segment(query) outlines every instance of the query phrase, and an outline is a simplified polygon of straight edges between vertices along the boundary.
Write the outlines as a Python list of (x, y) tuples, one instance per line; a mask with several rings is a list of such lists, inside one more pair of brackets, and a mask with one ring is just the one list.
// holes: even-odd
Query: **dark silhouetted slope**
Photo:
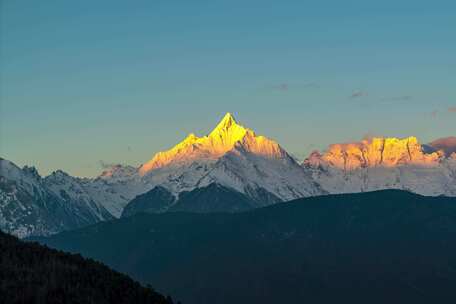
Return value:
[(143, 194), (137, 196), (131, 201), (127, 205), (124, 209), (122, 213), (122, 217), (132, 216), (133, 215), (141, 212), (152, 213), (160, 213), (168, 210), (171, 205), (175, 202), (175, 197), (165, 188), (160, 186), (156, 186), (151, 190)]
[(4, 304), (15, 303), (31, 304), (36, 303), (75, 303), (79, 304), (88, 303), (137, 303), (160, 304), (171, 304), (172, 302), (149, 288), (145, 288), (125, 275), (112, 270), (100, 263), (83, 258), (79, 255), (74, 255), (47, 248), (35, 243), (26, 243), (0, 231), (0, 303)]
[(335, 195), (307, 198), (241, 213), (227, 214), (197, 214), (183, 213), (141, 214), (41, 239), (45, 244), (94, 258), (174, 296), (186, 303), (418, 303), (454, 303), (456, 298), (456, 199), (444, 197), (425, 197), (398, 190), (388, 190), (367, 193)]
[(238, 212), (252, 209), (256, 206), (256, 202), (251, 199), (244, 194), (230, 188), (214, 183), (207, 186), (194, 189), (195, 190), (180, 193), (178, 200), (165, 188), (158, 186), (146, 193), (138, 196), (127, 205), (122, 213), (122, 217), (126, 217), (134, 215), (141, 212), (150, 213), (175, 212), (177, 211), (201, 213), (232, 212)]

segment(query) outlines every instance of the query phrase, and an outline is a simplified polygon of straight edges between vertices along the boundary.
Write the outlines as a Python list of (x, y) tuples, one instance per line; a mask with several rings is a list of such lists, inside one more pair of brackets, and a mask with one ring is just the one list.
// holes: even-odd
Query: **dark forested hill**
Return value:
[[(122, 218), (134, 215), (141, 212), (150, 213), (175, 212), (179, 211), (184, 212), (205, 213), (228, 212), (239, 212), (244, 211), (258, 207), (258, 203), (244, 194), (230, 188), (214, 183), (207, 186), (180, 193), (178, 200), (165, 188), (158, 186), (151, 190), (134, 198), (125, 208), (122, 214)], [(267, 201), (264, 205), (269, 203)]]
[(59, 234), (39, 241), (54, 247), (83, 254), (101, 261), (183, 301), (187, 304), (222, 303), (450, 303), (456, 303), (456, 198), (438, 197), (425, 197), (398, 190), (387, 190), (367, 193), (335, 195), (307, 198), (237, 214), (198, 214), (182, 213), (142, 214)]
[(77, 304), (92, 303), (137, 303), (160, 304), (172, 304), (171, 298), (167, 299), (150, 288), (145, 288), (125, 275), (112, 270), (98, 262), (75, 255), (47, 248), (35, 243), (26, 243), (0, 231), (0, 303), (4, 304), (15, 303), (31, 304), (36, 303), (73, 303)]

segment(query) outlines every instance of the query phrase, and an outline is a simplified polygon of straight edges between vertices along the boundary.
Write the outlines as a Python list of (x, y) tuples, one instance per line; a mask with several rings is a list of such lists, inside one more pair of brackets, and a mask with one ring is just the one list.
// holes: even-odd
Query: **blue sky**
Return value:
[(137, 165), (149, 159), (157, 151), (169, 148), (191, 132), (202, 135), (208, 132), (228, 110), (234, 114), (240, 123), (278, 141), (291, 153), (303, 157), (314, 149), (322, 149), (331, 143), (358, 140), (367, 135), (402, 136), (416, 135), (423, 143), (437, 138), (456, 134), (456, 112), (448, 110), (456, 106), (456, 4), (452, 1), (374, 1), (330, 1), (28, 1), (3, 0), (0, 7), (0, 155), (21, 165), (34, 164), (43, 175), (59, 168), (78, 176), (94, 176), (100, 172), (101, 163), (121, 163)]

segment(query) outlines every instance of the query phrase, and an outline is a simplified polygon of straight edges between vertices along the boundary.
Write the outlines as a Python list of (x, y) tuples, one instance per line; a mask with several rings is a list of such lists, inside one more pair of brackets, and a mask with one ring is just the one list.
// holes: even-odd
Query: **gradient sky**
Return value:
[(21, 165), (35, 165), (43, 176), (58, 168), (77, 176), (94, 176), (101, 171), (102, 164), (117, 163), (137, 165), (151, 158), (155, 152), (169, 148), (192, 132), (201, 135), (209, 132), (227, 111), (232, 112), (240, 123), (276, 140), (290, 152), (302, 158), (314, 149), (322, 149), (331, 143), (358, 140), (367, 135), (403, 136), (416, 135), (423, 143), (437, 138), (456, 134), (456, 1), (168, 1), (28, 1), (0, 0), (0, 156)]

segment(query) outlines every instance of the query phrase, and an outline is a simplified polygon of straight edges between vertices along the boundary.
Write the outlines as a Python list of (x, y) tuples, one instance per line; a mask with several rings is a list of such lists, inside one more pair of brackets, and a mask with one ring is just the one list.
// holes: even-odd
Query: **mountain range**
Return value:
[[(33, 167), (20, 168), (6, 159), (0, 159), (0, 229), (21, 237), (32, 235), (47, 235), (122, 216), (143, 211), (151, 212), (184, 211), (202, 212), (239, 211), (261, 207), (298, 198), (334, 193), (361, 192), (384, 189), (402, 189), (425, 195), (456, 196), (456, 137), (441, 139), (422, 146), (415, 137), (401, 139), (391, 138), (373, 138), (354, 143), (334, 144), (322, 153), (314, 152), (301, 164), (276, 142), (238, 124), (231, 114), (227, 113), (215, 128), (207, 136), (199, 137), (192, 133), (170, 150), (157, 153), (140, 167), (114, 165), (95, 178), (78, 178), (59, 170), (43, 178)], [(219, 203), (212, 203), (216, 197)]]
[[(329, 193), (346, 193), (361, 192), (385, 189), (402, 189), (425, 195), (438, 196), (436, 195), (456, 196), (456, 153), (448, 153), (448, 147), (442, 150), (440, 145), (436, 144), (443, 141), (443, 139), (425, 146), (420, 144), (415, 136), (402, 139), (392, 138), (374, 138), (353, 143), (331, 145), (324, 153), (314, 152), (303, 162), (303, 166), (312, 172), (313, 179), (320, 185), (323, 190)], [(448, 137), (447, 141), (456, 138)]]

